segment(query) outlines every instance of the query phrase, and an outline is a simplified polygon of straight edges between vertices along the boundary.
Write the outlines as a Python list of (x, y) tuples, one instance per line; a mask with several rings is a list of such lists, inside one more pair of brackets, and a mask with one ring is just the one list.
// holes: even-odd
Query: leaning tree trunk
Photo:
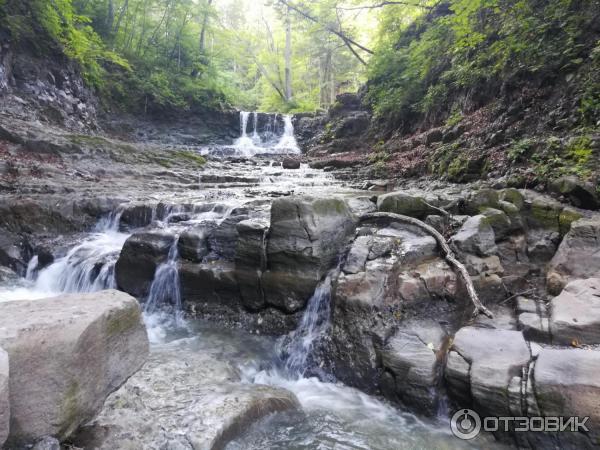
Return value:
[(472, 303), (475, 307), (473, 315), (483, 314), (492, 319), (494, 315), (480, 301), (472, 281), (465, 266), (457, 260), (446, 240), (439, 232), (432, 227), (417, 219), (407, 216), (391, 213), (379, 212), (366, 214), (360, 217), (361, 222), (376, 219), (389, 219), (396, 222), (406, 223), (417, 227), (433, 237), (436, 241), (444, 258), (455, 271), (462, 280)]

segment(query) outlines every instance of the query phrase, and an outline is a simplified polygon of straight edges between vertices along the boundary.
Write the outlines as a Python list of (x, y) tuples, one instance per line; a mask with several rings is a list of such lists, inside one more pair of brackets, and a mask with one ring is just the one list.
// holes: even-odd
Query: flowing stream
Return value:
[[(175, 238), (166, 261), (157, 267), (149, 295), (144, 304), (144, 314), (152, 346), (156, 350), (179, 341), (191, 352), (222, 349), (222, 357), (238, 368), (246, 384), (258, 383), (282, 387), (294, 392), (300, 402), (302, 410), (271, 415), (254, 424), (248, 431), (227, 445), (228, 450), (265, 449), (356, 449), (477, 448), (474, 444), (461, 441), (452, 436), (446, 418), (427, 420), (342, 384), (306, 377), (307, 362), (315, 343), (330, 327), (331, 276), (327, 277), (320, 283), (311, 299), (296, 331), (279, 340), (226, 329), (200, 321), (187, 320), (183, 317), (178, 267), (178, 246)], [(34, 256), (29, 265), (26, 277), (17, 284), (0, 287), (0, 301), (43, 298), (69, 292), (91, 292), (116, 287), (114, 268), (120, 252), (129, 234), (119, 231), (120, 213), (116, 212), (100, 222), (94, 231), (47, 267), (38, 268), (38, 258)], [(298, 153), (291, 117), (283, 117), (284, 131), (280, 136), (277, 131), (279, 117), (274, 116), (262, 136), (258, 130), (259, 114), (244, 112), (240, 114), (240, 138), (232, 145), (246, 156), (262, 153)], [(188, 218), (188, 222), (224, 221), (236, 202), (232, 206), (205, 208)], [(272, 186), (278, 170), (268, 166), (261, 168), (260, 186)], [(181, 212), (178, 208), (167, 211), (159, 226), (170, 227), (169, 222)], [(294, 185), (307, 180), (307, 171), (299, 171), (293, 181), (282, 181)]]

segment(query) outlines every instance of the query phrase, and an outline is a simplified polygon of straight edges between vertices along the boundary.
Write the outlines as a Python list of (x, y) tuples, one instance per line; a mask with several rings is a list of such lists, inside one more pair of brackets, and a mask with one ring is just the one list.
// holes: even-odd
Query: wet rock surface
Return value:
[(101, 414), (91, 423), (83, 428), (74, 439), (75, 444), (87, 448), (109, 449), (122, 448), (137, 448), (158, 449), (167, 448), (190, 449), (219, 449), (238, 436), (254, 422), (269, 414), (298, 408), (299, 404), (294, 394), (284, 389), (241, 382), (238, 371), (223, 359), (219, 349), (194, 350), (193, 340), (186, 342), (178, 341), (171, 344), (162, 344), (153, 350), (148, 361), (140, 371), (128, 380), (123, 387), (109, 397)]
[(148, 353), (148, 340), (138, 304), (134, 298), (118, 291), (105, 291), (101, 293), (64, 295), (56, 298), (30, 301), (0, 302), (0, 344), (7, 351), (10, 368), (10, 423), (9, 446), (31, 443), (42, 437), (55, 436), (64, 439), (100, 411), (107, 396), (118, 388), (143, 365)]

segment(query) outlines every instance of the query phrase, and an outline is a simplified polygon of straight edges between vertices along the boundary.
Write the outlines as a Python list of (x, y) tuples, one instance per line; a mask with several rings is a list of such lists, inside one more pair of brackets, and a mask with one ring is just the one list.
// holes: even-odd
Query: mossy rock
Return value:
[(570, 230), (572, 223), (584, 217), (579, 212), (572, 208), (566, 207), (560, 212), (559, 217), (559, 231), (562, 236), (566, 235)]
[(525, 203), (525, 199), (522, 193), (518, 189), (512, 188), (501, 190), (500, 195), (500, 199), (510, 203), (517, 207), (520, 212), (523, 208)]
[(480, 214), (488, 208), (501, 209), (499, 203), (500, 199), (498, 191), (491, 189), (482, 189), (472, 193), (467, 199), (465, 203), (465, 212), (470, 215)]
[(557, 231), (559, 231), (559, 218), (563, 207), (556, 202), (542, 198), (537, 198), (533, 200), (529, 213), (529, 224), (535, 228), (542, 228)]
[(481, 213), (485, 218), (484, 222), (491, 226), (494, 231), (495, 235), (497, 239), (501, 239), (507, 236), (510, 232), (512, 228), (512, 223), (510, 219), (507, 214), (500, 210), (492, 208), (487, 208)]
[(401, 192), (393, 192), (391, 193), (382, 195), (378, 198), (377, 205), (379, 211), (399, 214), (417, 218), (420, 219), (424, 219), (429, 215), (438, 213), (427, 204), (423, 197), (411, 195)]

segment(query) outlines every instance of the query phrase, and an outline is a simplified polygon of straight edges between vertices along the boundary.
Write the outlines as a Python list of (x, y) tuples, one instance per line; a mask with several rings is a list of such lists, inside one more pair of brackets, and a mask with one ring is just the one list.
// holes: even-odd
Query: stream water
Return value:
[[(183, 317), (179, 285), (177, 240), (175, 241), (165, 262), (157, 268), (148, 298), (144, 299), (144, 314), (154, 352), (179, 341), (190, 353), (219, 349), (222, 357), (238, 368), (245, 384), (258, 383), (282, 387), (294, 392), (302, 406), (301, 410), (271, 415), (261, 420), (227, 446), (228, 450), (265, 449), (442, 449), (490, 447), (490, 441), (485, 444), (462, 442), (451, 435), (447, 418), (425, 419), (347, 386), (305, 377), (306, 362), (315, 340), (329, 327), (331, 282), (328, 276), (317, 288), (297, 329), (286, 339), (274, 339), (226, 329), (205, 322), (187, 320)], [(67, 292), (90, 292), (115, 287), (114, 266), (122, 247), (129, 235), (119, 231), (119, 211), (101, 221), (97, 228), (48, 267), (37, 270), (37, 259), (32, 260), (26, 277), (15, 284), (0, 287), (0, 301), (44, 298)], [(240, 137), (233, 146), (247, 156), (268, 150), (272, 153), (294, 153), (298, 151), (290, 118), (285, 118), (283, 134), (275, 132), (276, 119), (271, 134), (261, 137), (257, 132), (257, 115), (242, 112)], [(322, 190), (333, 183), (327, 175), (304, 168), (294, 174), (281, 174), (280, 167), (248, 167), (249, 171), (259, 172), (258, 196), (273, 189)], [(242, 202), (234, 200), (245, 195), (206, 190), (211, 199), (227, 201), (226, 206), (208, 208), (189, 217), (187, 222), (223, 221), (231, 209)], [(168, 215), (155, 226), (177, 231), (176, 225), (171, 225)]]

